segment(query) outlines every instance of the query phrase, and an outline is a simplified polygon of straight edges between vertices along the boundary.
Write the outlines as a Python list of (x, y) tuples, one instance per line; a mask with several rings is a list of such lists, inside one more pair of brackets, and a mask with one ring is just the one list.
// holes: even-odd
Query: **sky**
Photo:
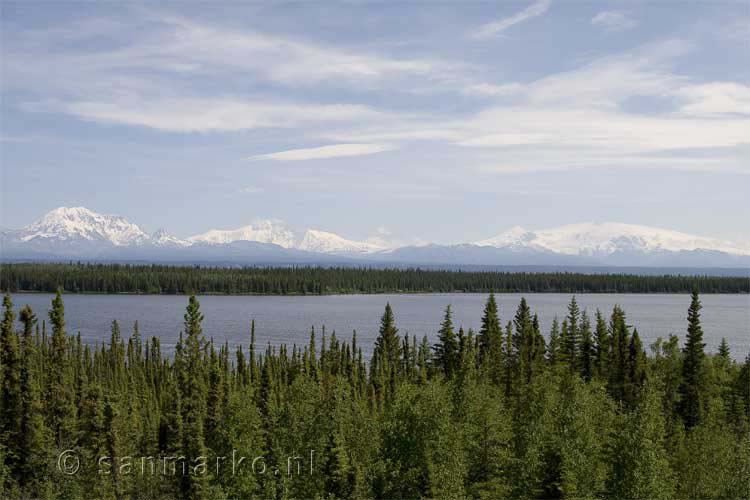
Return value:
[(25, 226), (57, 206), (84, 206), (98, 212), (121, 215), (151, 231), (161, 227), (182, 238), (214, 228), (231, 229), (262, 219), (281, 219), (294, 228), (316, 228), (360, 240), (375, 236), (395, 242), (464, 242), (485, 239), (516, 225), (535, 230), (579, 222), (619, 222), (648, 225), (733, 240), (750, 241), (750, 4), (745, 1), (624, 2), (543, 0), (518, 2), (235, 2), (226, 3), (4, 2), (0, 2), (0, 227)]

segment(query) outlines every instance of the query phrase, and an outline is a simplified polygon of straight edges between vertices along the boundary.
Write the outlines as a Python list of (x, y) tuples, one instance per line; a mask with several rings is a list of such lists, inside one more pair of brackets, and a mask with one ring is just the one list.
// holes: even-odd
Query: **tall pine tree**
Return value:
[(683, 359), (682, 382), (679, 389), (681, 397), (680, 410), (685, 426), (689, 429), (694, 427), (700, 422), (703, 410), (704, 373), (703, 363), (705, 358), (702, 328), (700, 318), (700, 311), (702, 307), (697, 290), (693, 290), (691, 298), (691, 303), (688, 310), (688, 323), (686, 343), (683, 349)]
[(444, 318), (438, 333), (438, 343), (433, 347), (434, 353), (433, 359), (436, 366), (441, 368), (447, 378), (451, 378), (455, 372), (458, 366), (458, 344), (453, 327), (452, 318), (451, 305), (449, 304), (445, 310)]

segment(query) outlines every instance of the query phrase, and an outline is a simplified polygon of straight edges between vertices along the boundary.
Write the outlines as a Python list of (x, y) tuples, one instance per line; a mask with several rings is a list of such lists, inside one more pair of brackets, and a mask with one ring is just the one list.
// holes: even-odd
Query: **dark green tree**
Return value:
[(581, 376), (587, 381), (591, 380), (595, 372), (596, 354), (597, 356), (596, 347), (592, 338), (591, 323), (585, 309), (581, 316), (580, 334), (581, 339), (578, 364)]
[(183, 494), (187, 497), (198, 499), (209, 498), (208, 477), (210, 469), (202, 464), (207, 460), (204, 425), (206, 414), (207, 389), (206, 384), (206, 364), (203, 355), (205, 344), (202, 328), (203, 315), (200, 311), (200, 305), (194, 294), (189, 300), (184, 317), (184, 379), (179, 382), (182, 393), (182, 424), (183, 440), (182, 449), (188, 462), (189, 474), (184, 475), (182, 483)]
[(686, 427), (689, 429), (697, 425), (700, 421), (703, 409), (703, 393), (705, 385), (705, 375), (703, 366), (705, 355), (704, 350), (703, 333), (700, 318), (700, 311), (702, 307), (697, 291), (693, 291), (691, 298), (691, 303), (688, 310), (688, 323), (686, 343), (683, 349), (683, 359), (682, 382), (679, 390), (681, 397), (680, 412)]
[(478, 340), (479, 356), (482, 369), (490, 378), (495, 384), (499, 385), (503, 378), (505, 363), (504, 355), (503, 334), (500, 324), (498, 309), (494, 294), (490, 293), (484, 309), (480, 330), (478, 334)]
[(448, 305), (445, 310), (445, 314), (438, 335), (438, 342), (433, 348), (434, 353), (433, 358), (435, 365), (443, 371), (447, 378), (452, 378), (458, 366), (458, 344), (454, 330), (452, 320), (451, 305)]
[(607, 325), (603, 315), (599, 309), (596, 310), (596, 323), (594, 337), (594, 368), (596, 376), (600, 378), (606, 378), (606, 372), (608, 368), (609, 361), (610, 341)]

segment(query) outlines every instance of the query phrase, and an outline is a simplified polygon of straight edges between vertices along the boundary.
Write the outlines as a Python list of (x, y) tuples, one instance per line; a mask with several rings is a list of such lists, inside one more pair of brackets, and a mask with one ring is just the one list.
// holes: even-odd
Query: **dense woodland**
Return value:
[[(625, 311), (616, 306), (609, 314), (581, 311), (574, 298), (545, 336), (524, 299), (515, 311), (499, 311), (493, 295), (488, 296), (479, 332), (465, 331), (452, 322), (450, 305), (436, 322), (437, 342), (399, 336), (397, 312), (386, 306), (371, 360), (365, 360), (355, 334), (347, 342), (324, 330), (311, 332), (309, 345), (255, 348), (263, 334), (248, 324), (249, 350), (214, 344), (202, 329), (203, 316), (195, 296), (188, 299), (183, 330), (173, 358), (162, 355), (159, 338), (142, 339), (135, 323), (126, 335), (114, 320), (109, 342), (90, 347), (67, 333), (62, 294), (58, 291), (48, 312), (15, 307), (9, 294), (5, 296), (1, 335), (0, 497), (17, 498), (493, 498), (748, 498), (750, 481), (750, 360), (734, 362), (725, 341), (716, 354), (705, 354), (698, 293), (694, 293), (688, 309), (686, 342), (680, 347), (677, 337), (656, 341), (647, 354), (636, 330), (628, 324)], [(236, 465), (235, 454), (248, 459)]]
[(246, 267), (242, 268), (185, 266), (101, 264), (51, 264), (0, 264), (0, 290), (54, 292), (59, 288), (69, 293), (214, 294), (316, 294), (413, 292), (513, 292), (522, 293), (545, 292), (572, 293), (689, 293), (695, 287), (702, 293), (750, 293), (750, 279), (746, 277), (684, 276), (651, 276), (620, 274), (534, 273), (483, 271), (450, 271), (444, 270), (299, 267)]

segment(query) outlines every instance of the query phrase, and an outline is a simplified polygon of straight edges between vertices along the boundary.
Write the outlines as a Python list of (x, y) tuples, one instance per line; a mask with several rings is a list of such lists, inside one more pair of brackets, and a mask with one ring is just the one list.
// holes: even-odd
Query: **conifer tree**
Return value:
[(515, 353), (511, 357), (511, 363), (519, 381), (524, 384), (530, 383), (537, 368), (537, 349), (536, 334), (530, 309), (524, 297), (522, 297), (516, 312), (514, 319), (515, 333), (513, 339)]
[(67, 354), (68, 340), (66, 330), (64, 307), (61, 289), (58, 289), (55, 297), (52, 301), (52, 307), (49, 312), (49, 316), (52, 329), (49, 366), (49, 382), (46, 400), (47, 404), (47, 411), (50, 416), (50, 426), (58, 447), (64, 450), (71, 441), (73, 429), (75, 425), (75, 417), (74, 396), (72, 390), (73, 383), (69, 368), (69, 362)]
[(578, 365), (580, 369), (580, 374), (586, 381), (590, 381), (595, 371), (595, 361), (596, 353), (594, 343), (592, 338), (591, 323), (585, 309), (581, 316), (581, 321), (580, 332), (581, 340), (579, 354), (579, 360)]
[[(578, 368), (578, 363), (580, 356), (579, 352), (581, 339), (580, 324), (580, 309), (577, 303), (575, 296), (573, 296), (568, 306), (568, 315), (563, 327), (564, 335), (564, 339), (561, 346), (566, 360), (575, 372)], [(565, 327), (567, 324), (567, 330)]]
[(375, 354), (378, 356), (373, 358), (374, 375), (379, 382), (380, 388), (386, 395), (392, 394), (396, 384), (400, 362), (401, 343), (398, 334), (392, 309), (388, 302), (385, 307), (384, 313), (381, 318), (379, 334), (375, 342)]
[(697, 425), (700, 421), (703, 409), (704, 373), (703, 363), (705, 358), (702, 328), (700, 318), (700, 311), (702, 307), (697, 291), (694, 290), (691, 297), (691, 303), (688, 310), (688, 324), (686, 342), (683, 351), (683, 358), (682, 383), (679, 390), (681, 397), (680, 410), (685, 426), (689, 429)]
[(8, 469), (16, 479), (20, 479), (18, 476), (19, 460), (23, 459), (18, 454), (17, 444), (20, 437), (22, 418), (22, 364), (21, 351), (18, 336), (15, 330), (15, 315), (10, 294), (6, 293), (3, 300), (4, 311), (2, 324), (0, 326), (0, 365), (2, 372), (0, 391), (0, 437), (3, 443), (7, 443), (5, 458)]
[(438, 343), (433, 347), (434, 353), (433, 357), (435, 365), (441, 369), (447, 378), (451, 378), (456, 370), (458, 365), (458, 345), (452, 322), (451, 304), (446, 307), (444, 318), (438, 333)]
[(625, 313), (618, 305), (614, 305), (609, 325), (611, 344), (608, 389), (613, 398), (618, 401), (622, 401), (625, 396), (625, 386), (628, 369), (629, 346), (630, 342), (629, 333), (625, 318)]
[(722, 337), (718, 350), (718, 354), (720, 358), (724, 360), (727, 364), (731, 362), (731, 353), (730, 348), (725, 337)]
[(189, 465), (193, 468), (194, 473), (185, 475), (182, 482), (183, 494), (187, 497), (199, 499), (208, 497), (208, 469), (200, 467), (200, 459), (207, 456), (205, 444), (204, 423), (206, 416), (206, 405), (207, 393), (203, 354), (205, 341), (202, 330), (203, 315), (200, 311), (200, 305), (194, 294), (189, 300), (184, 317), (185, 338), (184, 359), (185, 379), (180, 388), (182, 393), (183, 449)]
[(22, 457), (19, 473), (19, 485), (26, 496), (36, 498), (40, 498), (45, 495), (47, 478), (48, 464), (47, 456), (49, 452), (48, 431), (44, 421), (36, 369), (37, 357), (36, 347), (33, 332), (37, 319), (31, 308), (27, 305), (19, 312), (19, 318), (23, 325), (23, 367), (21, 375), (21, 393), (22, 393), (20, 438), (18, 448), (18, 456)]
[(483, 370), (495, 384), (499, 385), (504, 377), (505, 367), (503, 334), (500, 323), (497, 304), (495, 298), (494, 293), (490, 293), (484, 309), (480, 330), (477, 336), (480, 362)]
[(642, 387), (646, 378), (646, 365), (645, 354), (638, 333), (637, 329), (634, 328), (628, 349), (628, 363), (625, 384), (624, 398), (629, 407), (635, 407), (640, 399)]
[(594, 354), (595, 358), (594, 363), (595, 372), (597, 377), (604, 378), (609, 364), (609, 357), (610, 343), (607, 325), (603, 315), (599, 309), (596, 310), (596, 324), (594, 338)]
[(550, 332), (550, 336), (549, 347), (547, 351), (547, 359), (549, 363), (553, 366), (559, 362), (560, 350), (560, 325), (557, 316), (554, 316), (552, 326)]

